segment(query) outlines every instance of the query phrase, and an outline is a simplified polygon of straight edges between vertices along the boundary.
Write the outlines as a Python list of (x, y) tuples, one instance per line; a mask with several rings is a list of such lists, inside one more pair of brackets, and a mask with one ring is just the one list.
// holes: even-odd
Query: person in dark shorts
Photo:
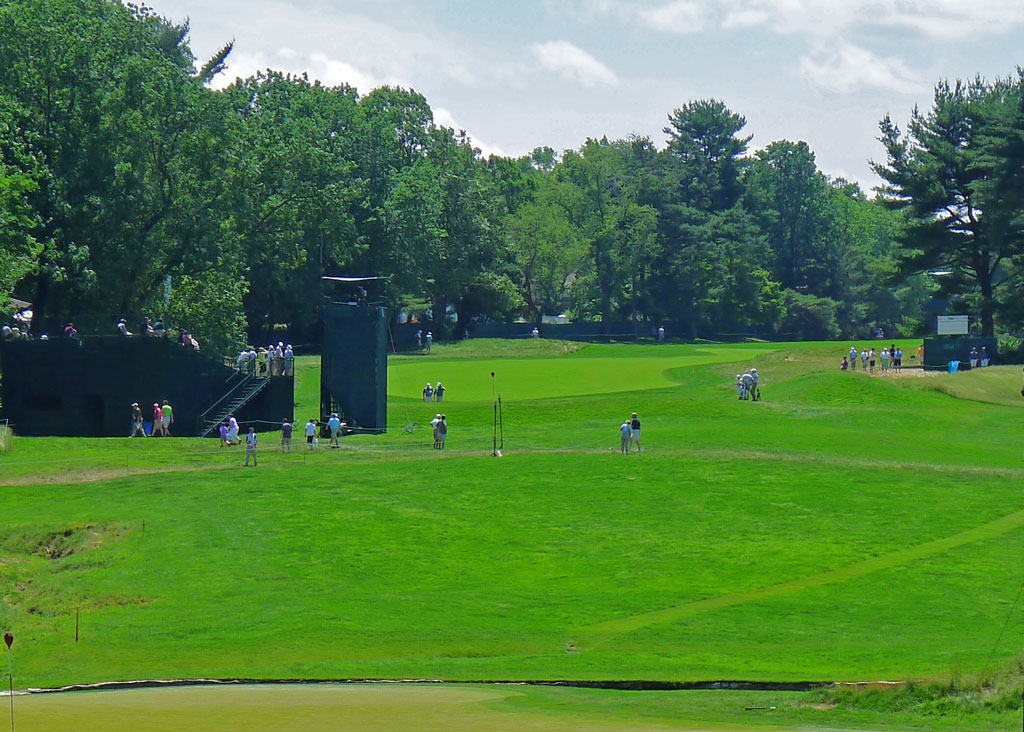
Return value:
[(283, 453), (290, 453), (291, 447), (293, 425), (286, 419), (282, 420), (281, 435), (281, 449)]

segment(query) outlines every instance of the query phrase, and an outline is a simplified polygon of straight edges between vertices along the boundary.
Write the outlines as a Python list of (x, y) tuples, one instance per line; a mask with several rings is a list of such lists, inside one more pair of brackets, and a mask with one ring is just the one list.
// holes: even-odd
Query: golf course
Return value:
[[(243, 449), (200, 438), (107, 439), (18, 437), (9, 437), (0, 458), (0, 625), (13, 632), (13, 686), (23, 690), (141, 679), (201, 679), (335, 683), (204, 686), (18, 695), (19, 729), (378, 730), (1003, 730), (1020, 728), (1024, 630), (1024, 422), (1020, 366), (1000, 365), (965, 373), (925, 373), (908, 357), (902, 374), (838, 370), (847, 343), (589, 344), (534, 340), (469, 340), (389, 359), (387, 434), (346, 436), (339, 449), (308, 449), (300, 437), (285, 455), (273, 431), (261, 435), (258, 468), (242, 468)], [(298, 357), (295, 423), (319, 416), (319, 357)], [(618, 426), (635, 411), (642, 421), (642, 451), (620, 454)], [(763, 400), (737, 400), (735, 375), (755, 365)], [(633, 682), (638, 690), (521, 684), (520, 682)], [(446, 449), (433, 451), (430, 420), (443, 411), (449, 425)], [(445, 384), (444, 403), (424, 403), (423, 385)], [(723, 681), (745, 683), (744, 689), (672, 689)], [(417, 679), (444, 684), (337, 683)], [(911, 355), (920, 341), (897, 341)]]

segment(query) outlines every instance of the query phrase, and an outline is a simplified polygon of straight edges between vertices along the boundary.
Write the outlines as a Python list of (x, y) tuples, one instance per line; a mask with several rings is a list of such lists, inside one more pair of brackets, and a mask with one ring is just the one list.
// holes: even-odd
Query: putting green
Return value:
[(584, 732), (591, 730), (630, 732), (670, 730), (754, 730), (732, 726), (712, 726), (673, 720), (642, 720), (599, 716), (595, 713), (546, 712), (522, 708), (515, 703), (525, 693), (512, 686), (473, 687), (441, 685), (354, 684), (350, 685), (273, 685), (165, 688), (23, 696), (16, 699), (16, 720), (18, 728), (44, 732), (106, 732), (117, 729), (144, 729), (153, 732), (215, 732), (297, 730), (309, 732), (416, 730), (420, 732), (450, 732), (487, 730), (491, 732)]
[(445, 401), (478, 401), (491, 399), (491, 372), (496, 372), (495, 385), (505, 400), (517, 400), (613, 393), (662, 388), (678, 384), (671, 371), (680, 368), (750, 359), (777, 349), (777, 346), (653, 346), (638, 352), (637, 346), (621, 345), (589, 346), (583, 351), (555, 357), (434, 360), (428, 356), (389, 364), (388, 392), (393, 397), (420, 399), (425, 383), (443, 382), (447, 389)]

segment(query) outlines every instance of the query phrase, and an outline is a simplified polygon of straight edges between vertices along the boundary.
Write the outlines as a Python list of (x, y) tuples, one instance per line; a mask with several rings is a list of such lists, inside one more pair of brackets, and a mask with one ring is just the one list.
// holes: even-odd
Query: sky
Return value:
[(518, 0), (216, 0), (150, 0), (156, 11), (174, 21), (190, 20), (190, 44), (200, 63), (231, 39), (235, 43), (226, 72), (213, 83), (220, 87), (268, 68), (307, 75), (328, 85), (349, 84), (362, 93), (385, 84), (414, 89), (426, 96), (438, 124), (466, 130), (481, 152), (518, 156), (545, 145), (560, 151), (578, 147), (589, 137), (648, 136), (662, 147), (668, 113), (692, 100), (715, 98), (746, 118), (751, 152), (779, 139), (807, 141), (824, 173), (856, 181), (868, 190), (878, 182), (869, 161), (884, 162), (877, 124), (887, 113), (902, 127), (916, 104), (927, 110), (938, 79), (1007, 77), (1024, 61), (1024, 3), (1020, 0)]

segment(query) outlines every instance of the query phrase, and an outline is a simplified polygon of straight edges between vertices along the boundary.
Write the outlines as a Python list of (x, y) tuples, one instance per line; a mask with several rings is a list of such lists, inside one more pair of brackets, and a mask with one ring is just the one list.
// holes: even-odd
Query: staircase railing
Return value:
[(245, 393), (245, 388), (259, 382), (259, 388), (252, 391), (238, 407), (247, 402), (269, 382), (269, 378), (260, 379), (253, 373), (242, 374), (242, 378), (203, 412), (198, 416), (198, 423), (200, 432), (199, 437), (205, 437), (220, 420), (210, 421), (211, 414), (219, 414), (216, 410), (221, 410), (232, 404), (232, 399), (239, 395)]

